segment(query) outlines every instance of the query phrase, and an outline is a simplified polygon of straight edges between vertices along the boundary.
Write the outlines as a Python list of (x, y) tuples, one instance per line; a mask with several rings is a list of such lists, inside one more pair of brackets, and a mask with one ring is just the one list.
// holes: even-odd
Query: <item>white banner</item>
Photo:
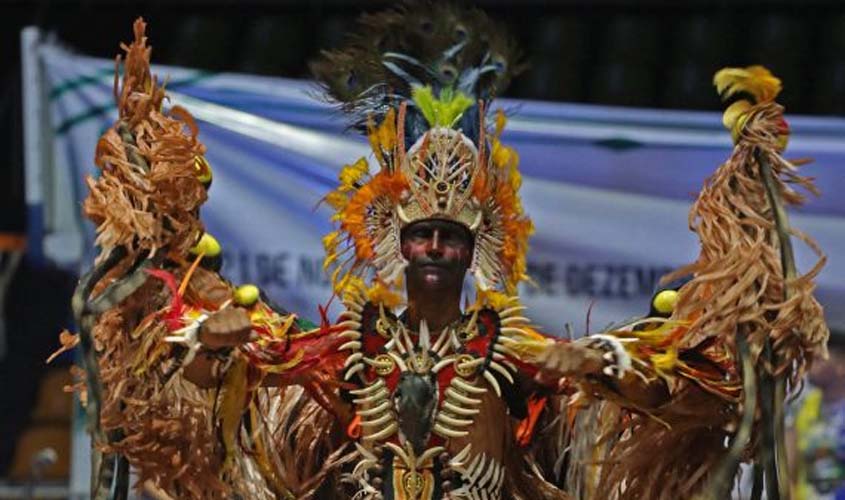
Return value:
[[(561, 333), (567, 322), (576, 334), (585, 333), (592, 303), (590, 330), (595, 331), (610, 323), (645, 313), (656, 282), (662, 274), (697, 257), (697, 241), (687, 227), (687, 209), (703, 182), (729, 154), (731, 145), (718, 113), (644, 110), (501, 100), (498, 104), (511, 115), (504, 141), (519, 150), (524, 181), (522, 193), (526, 210), (534, 219), (537, 231), (531, 242), (530, 271), (538, 286), (523, 289), (530, 316), (550, 333)], [(200, 139), (208, 146), (208, 158), (214, 170), (214, 182), (202, 216), (210, 232), (220, 240), (225, 250), (224, 275), (236, 283), (255, 282), (279, 303), (305, 317), (317, 317), (317, 305), (327, 301), (331, 291), (321, 269), (321, 236), (330, 230), (328, 210), (316, 207), (319, 199), (335, 186), (339, 167), (369, 153), (364, 139), (344, 132), (343, 116), (315, 98), (317, 87), (307, 82), (234, 74), (211, 74), (182, 68), (160, 67), (154, 69), (161, 79), (167, 78), (173, 103), (187, 107), (200, 122)], [(92, 160), (97, 136), (116, 119), (112, 93), (114, 62), (78, 56), (53, 46), (43, 46), (39, 52), (46, 74), (54, 144), (54, 162), (45, 180), (45, 253), (59, 263), (87, 267), (91, 254), (91, 224), (81, 221), (79, 206), (86, 193), (82, 178), (95, 173)], [(815, 237), (831, 258), (819, 279), (818, 293), (832, 327), (845, 332), (845, 199), (838, 194), (844, 192), (845, 120), (792, 117), (791, 157), (814, 157), (817, 162), (804, 170), (815, 177), (824, 195), (792, 214), (792, 224)], [(800, 269), (807, 270), (815, 262), (811, 253), (796, 242)]]

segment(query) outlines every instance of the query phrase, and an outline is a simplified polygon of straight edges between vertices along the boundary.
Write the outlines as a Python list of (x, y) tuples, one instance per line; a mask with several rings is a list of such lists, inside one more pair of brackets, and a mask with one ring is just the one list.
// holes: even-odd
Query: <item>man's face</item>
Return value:
[(401, 236), (401, 250), (409, 265), (406, 271), (407, 284), (410, 289), (444, 290), (456, 287), (462, 287), (464, 276), (470, 264), (473, 247), (472, 236), (468, 229), (458, 223), (442, 220), (431, 219), (416, 222), (403, 229)]

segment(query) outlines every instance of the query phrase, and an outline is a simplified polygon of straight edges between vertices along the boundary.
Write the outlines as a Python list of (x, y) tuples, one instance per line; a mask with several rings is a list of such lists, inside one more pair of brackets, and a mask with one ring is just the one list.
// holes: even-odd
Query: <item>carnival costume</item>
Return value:
[[(701, 237), (701, 257), (680, 273), (694, 276), (678, 290), (677, 305), (659, 307), (666, 317), (651, 317), (573, 342), (602, 355), (599, 370), (550, 381), (543, 379), (545, 353), (561, 342), (532, 328), (516, 293), (526, 274), (527, 241), (533, 226), (520, 205), (518, 154), (500, 142), (506, 116), (489, 108), (518, 66), (513, 45), (479, 12), (426, 4), (363, 17), (360, 30), (344, 50), (326, 53), (313, 68), (329, 94), (369, 138), (376, 166), (363, 158), (343, 168), (338, 189), (326, 196), (338, 229), (324, 238), (327, 272), (346, 309), (335, 322), (309, 323), (263, 300), (254, 286), (233, 286), (208, 265), (221, 250), (211, 236), (203, 233), (198, 213), (212, 179), (195, 123), (184, 108), (163, 109), (164, 90), (151, 74), (143, 21), (135, 23), (135, 42), (126, 49), (122, 85), (114, 84), (121, 117), (97, 145), (98, 180), (90, 179), (85, 212), (96, 224), (101, 252), (92, 271), (83, 277), (73, 301), (81, 335), (62, 335), (67, 348), (81, 341), (87, 377), (87, 412), (95, 441), (94, 496), (125, 496), (130, 465), (137, 471), (139, 487), (178, 498), (244, 497), (249, 498), (688, 498), (697, 494), (721, 499), (733, 482), (739, 461), (757, 461), (777, 490), (777, 428), (785, 395), (814, 356), (823, 355), (827, 330), (811, 292), (818, 267), (798, 277), (788, 255), (789, 234), (803, 235), (788, 227), (781, 207), (801, 200), (786, 182), (813, 188), (780, 154), (788, 131), (775, 99), (781, 83), (762, 68), (732, 69), (717, 75), (717, 87), (733, 102), (724, 117), (737, 145), (729, 161), (709, 180), (690, 213), (690, 227)], [(429, 218), (458, 223), (473, 235), (472, 273), (477, 295), (460, 320), (439, 332), (410, 327), (401, 311), (405, 259), (399, 247), (403, 228)], [(197, 340), (202, 323), (226, 307), (248, 310), (255, 340), (231, 351), (211, 352)], [(627, 378), (664, 387), (668, 397), (654, 408), (637, 405), (617, 384)], [(214, 357), (218, 386), (210, 391), (185, 381), (182, 371), (195, 356)]]

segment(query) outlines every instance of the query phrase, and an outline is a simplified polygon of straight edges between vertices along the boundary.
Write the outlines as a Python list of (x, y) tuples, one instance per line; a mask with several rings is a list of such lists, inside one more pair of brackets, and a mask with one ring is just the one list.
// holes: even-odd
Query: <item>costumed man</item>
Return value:
[[(500, 142), (505, 116), (488, 112), (493, 98), (506, 84), (516, 67), (513, 45), (481, 13), (425, 3), (362, 18), (361, 29), (342, 51), (326, 53), (314, 70), (329, 94), (368, 136), (377, 166), (362, 159), (342, 169), (339, 188), (325, 197), (339, 229), (324, 238), (332, 285), (346, 308), (337, 321), (312, 324), (264, 300), (253, 285), (234, 287), (213, 270), (220, 246), (201, 229), (198, 212), (212, 178), (195, 125), (185, 109), (162, 110), (164, 91), (151, 76), (143, 22), (135, 22), (135, 42), (127, 48), (122, 86), (115, 85), (121, 118), (100, 140), (96, 157), (103, 175), (90, 183), (85, 212), (97, 225), (101, 255), (73, 298), (81, 335), (62, 337), (67, 347), (79, 339), (84, 353), (89, 421), (95, 441), (93, 490), (97, 498), (125, 495), (130, 464), (136, 469), (140, 486), (161, 496), (202, 498), (238, 495), (253, 498), (683, 498), (730, 489), (739, 460), (750, 460), (758, 433), (769, 437), (767, 417), (812, 356), (823, 351), (827, 331), (811, 293), (813, 273), (798, 277), (781, 267), (779, 224), (771, 222), (782, 203), (799, 201), (780, 178), (799, 179), (781, 156), (782, 116), (768, 72), (738, 69), (717, 79), (728, 95), (744, 92), (730, 115), (738, 146), (698, 199), (690, 221), (702, 240), (702, 256), (680, 274), (694, 275), (679, 291), (673, 311), (568, 343), (532, 329), (517, 295), (517, 285), (526, 278), (527, 241), (533, 227), (520, 206), (518, 155)], [(462, 310), (460, 303), (466, 274), (475, 281), (475, 299)], [(760, 462), (776, 491), (778, 475), (758, 445)], [(779, 196), (768, 200), (760, 175), (766, 167)]]

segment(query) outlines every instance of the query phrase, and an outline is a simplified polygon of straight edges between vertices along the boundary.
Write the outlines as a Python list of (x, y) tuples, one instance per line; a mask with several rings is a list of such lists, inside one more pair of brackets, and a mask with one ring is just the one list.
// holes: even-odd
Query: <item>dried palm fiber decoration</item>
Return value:
[(149, 474), (162, 474), (174, 482), (187, 475), (184, 487), (198, 494), (225, 489), (217, 477), (202, 477), (202, 463), (215, 460), (210, 444), (214, 442), (209, 426), (198, 424), (205, 419), (204, 398), (200, 392), (177, 384), (162, 388), (160, 383), (162, 366), (156, 364), (170, 354), (167, 345), (156, 341), (164, 334), (164, 326), (150, 320), (153, 312), (168, 300), (163, 285), (148, 279), (145, 271), (169, 252), (180, 256), (193, 246), (201, 227), (196, 211), (207, 195), (197, 175), (198, 161), (205, 149), (196, 139), (196, 128), (189, 114), (178, 108), (167, 114), (161, 111), (164, 92), (149, 71), (150, 50), (144, 36), (144, 23), (140, 20), (134, 25), (135, 42), (123, 48), (126, 53), (122, 86), (115, 79), (115, 92), (119, 113), (119, 122), (105, 133), (97, 145), (96, 162), (102, 173), (97, 179), (88, 178), (89, 195), (84, 204), (84, 212), (97, 226), (97, 243), (102, 249), (91, 272), (83, 277), (74, 296), (74, 311), (79, 325), (86, 372), (88, 421), (94, 437), (92, 497), (107, 498), (114, 482), (118, 498), (125, 495), (129, 463), (148, 463), (139, 479), (144, 482)]
[(126, 51), (123, 84), (119, 86), (116, 72), (114, 89), (120, 118), (117, 126), (110, 128), (98, 142), (95, 160), (102, 174), (96, 179), (88, 177), (89, 194), (84, 203), (85, 214), (98, 225), (96, 243), (102, 249), (101, 256), (107, 255), (113, 248), (124, 246), (130, 254), (140, 251), (152, 254), (164, 246), (169, 250), (184, 253), (195, 244), (196, 235), (203, 229), (196, 212), (207, 197), (205, 188), (198, 178), (198, 170), (204, 167), (201, 158), (206, 149), (197, 138), (197, 128), (191, 115), (176, 105), (166, 113), (161, 110), (165, 92), (150, 72), (149, 63), (151, 48), (146, 46), (142, 23), (135, 23), (136, 42), (122, 48)]
[[(310, 478), (337, 461), (323, 436), (332, 429), (333, 416), (316, 402), (324, 402), (319, 381), (336, 369), (337, 360), (320, 354), (333, 351), (323, 330), (302, 331), (303, 324), (295, 316), (273, 310), (261, 300), (247, 308), (259, 340), (235, 352), (221, 367), (225, 375), (215, 392), (202, 389), (184, 379), (180, 368), (196, 353), (186, 332), (183, 347), (173, 344), (174, 332), (196, 330), (198, 318), (225, 307), (235, 300), (234, 287), (212, 270), (202, 268), (200, 206), (206, 199), (212, 175), (191, 114), (177, 106), (163, 110), (164, 90), (149, 70), (150, 47), (146, 46), (145, 23), (140, 19), (134, 23), (134, 42), (124, 48), (122, 85), (116, 74), (115, 91), (120, 117), (114, 126), (103, 134), (95, 156), (102, 175), (87, 179), (90, 191), (84, 205), (86, 215), (97, 224), (97, 244), (102, 248), (93, 269), (81, 279), (72, 303), (80, 330), (79, 337), (63, 332), (63, 349), (82, 344), (85, 377), (76, 384), (87, 404), (88, 422), (94, 439), (92, 498), (126, 498), (130, 464), (138, 472), (136, 487), (174, 498), (229, 498), (234, 491), (251, 498), (286, 498), (292, 495), (283, 482), (303, 467)], [(265, 373), (284, 373), (299, 377), (313, 397), (294, 431), (308, 435), (311, 461), (294, 462), (278, 453), (289, 436), (262, 422), (273, 399), (258, 392)], [(248, 418), (252, 427), (241, 425)]]
[[(589, 422), (580, 429), (600, 445), (610, 444), (608, 454), (598, 457), (591, 477), (598, 478), (577, 498), (723, 498), (729, 496), (740, 461), (754, 461), (765, 474), (768, 494), (789, 493), (782, 484), (785, 458), (782, 454), (783, 411), (787, 390), (796, 391), (808, 364), (816, 357), (825, 357), (828, 334), (821, 307), (812, 295), (814, 280), (826, 259), (812, 239), (786, 224), (782, 204), (799, 205), (805, 198), (791, 187), (796, 185), (817, 194), (811, 179), (799, 175), (794, 164), (781, 157), (789, 133), (781, 107), (773, 101), (780, 90), (780, 81), (760, 66), (741, 69), (729, 68), (716, 73), (715, 84), (723, 98), (735, 100), (725, 113), (725, 122), (736, 143), (731, 156), (708, 181), (690, 211), (690, 228), (699, 235), (701, 250), (697, 261), (665, 277), (664, 283), (689, 274), (693, 278), (680, 288), (677, 306), (661, 332), (627, 333), (632, 341), (625, 344), (635, 360), (646, 361), (653, 374), (674, 371), (683, 377), (666, 377), (672, 397), (665, 406), (643, 413), (626, 414), (620, 419), (610, 413), (600, 413), (618, 424), (608, 432), (589, 433), (598, 428), (607, 429), (607, 423)], [(788, 236), (797, 236), (818, 255), (818, 262), (804, 275), (796, 274)], [(602, 388), (595, 388), (611, 401), (615, 398)]]
[(470, 270), (480, 290), (501, 289), (514, 294), (518, 282), (525, 279), (527, 240), (533, 229), (530, 220), (524, 215), (518, 193), (521, 182), (516, 153), (498, 141), (506, 120), (501, 112), (497, 113), (494, 130), (487, 130), (487, 114), (495, 94), (505, 87), (517, 68), (513, 43), (479, 11), (469, 11), (441, 3), (418, 2), (376, 15), (362, 16), (359, 29), (343, 50), (327, 52), (312, 66), (316, 76), (323, 84), (330, 99), (351, 116), (354, 128), (367, 132), (378, 167), (375, 174), (364, 157), (342, 169), (339, 188), (324, 198), (336, 211), (332, 219), (339, 227), (323, 239), (327, 254), (324, 267), (332, 270), (332, 283), (340, 292), (353, 276), (366, 277), (368, 271), (374, 271), (376, 281), (396, 294), (406, 264), (399, 247), (401, 230), (416, 221), (433, 218), (457, 222), (469, 230), (475, 238), (474, 253)]

